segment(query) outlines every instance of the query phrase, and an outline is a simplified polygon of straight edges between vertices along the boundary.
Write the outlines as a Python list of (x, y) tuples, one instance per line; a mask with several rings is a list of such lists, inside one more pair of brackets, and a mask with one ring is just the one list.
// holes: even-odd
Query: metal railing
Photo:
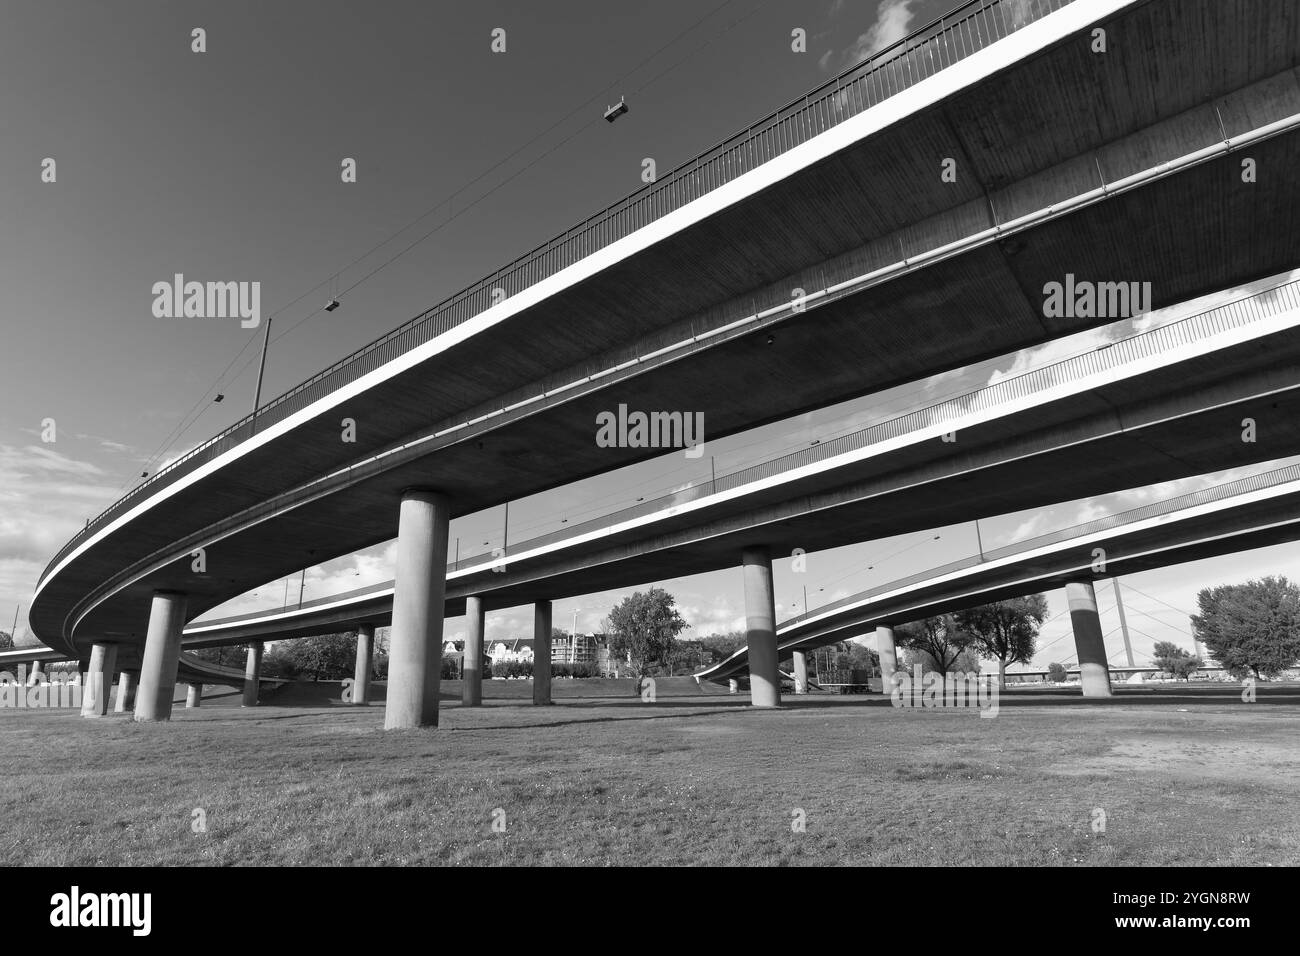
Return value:
[[(488, 553), (447, 562), (449, 573), (486, 566), (519, 554), (745, 486), (790, 471), (853, 452), (933, 426), (943, 426), (961, 416), (983, 411), (1071, 382), (1169, 351), (1300, 307), (1300, 278), (1238, 298), (1213, 308), (935, 404), (924, 407), (828, 441), (740, 469), (631, 506), (514, 543), (498, 553)], [(392, 586), (392, 580), (350, 592), (344, 592), (293, 607), (308, 607), (347, 599)], [(262, 611), (218, 621), (222, 623), (263, 616), (274, 611)], [(1021, 544), (985, 552), (985, 559), (993, 558)], [(854, 596), (818, 609), (816, 613), (860, 598)], [(972, 565), (958, 561), (951, 571)], [(939, 572), (931, 570), (921, 573), (926, 576)]]
[(1100, 533), (1168, 514), (1300, 480), (1300, 464), (1293, 465), (1178, 496), (1020, 541), (936, 567), (923, 570), (873, 587), (783, 621), (778, 626), (778, 631), (791, 628), (809, 619), (868, 600), (875, 596), (993, 561), (1072, 539), (1089, 538)]
[(158, 471), (93, 518), (49, 562), (41, 579), (71, 551), (144, 495), (174, 481), (254, 436), (256, 430), (280, 421), (351, 382), (465, 322), (494, 305), (494, 290), (501, 289), (510, 297), (691, 202), (1068, 4), (1075, 0), (969, 0), (955, 10), (869, 57), (854, 67), (691, 160), (337, 362), (269, 402)]

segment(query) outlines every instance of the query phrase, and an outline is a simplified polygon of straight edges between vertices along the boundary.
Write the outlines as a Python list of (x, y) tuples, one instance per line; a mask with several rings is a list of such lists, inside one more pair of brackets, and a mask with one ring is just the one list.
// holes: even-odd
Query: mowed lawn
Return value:
[[(563, 698), (540, 709), (522, 700), (490, 700), (478, 710), (445, 703), (437, 730), (383, 732), (383, 706), (358, 708), (282, 691), (257, 709), (240, 710), (230, 692), (164, 724), (136, 724), (123, 715), (90, 721), (68, 712), (0, 711), (0, 865), (482, 864), (758, 864), (1297, 865), (1300, 854), (1300, 695), (1294, 690), (1245, 705), (1231, 688), (1210, 696), (1139, 690), (1096, 705), (1070, 696), (1009, 692), (992, 720), (969, 711), (897, 710), (880, 697), (792, 697), (780, 711), (750, 711), (741, 696), (663, 696), (654, 704), (630, 697)], [(193, 833), (194, 810), (202, 809), (207, 832)]]

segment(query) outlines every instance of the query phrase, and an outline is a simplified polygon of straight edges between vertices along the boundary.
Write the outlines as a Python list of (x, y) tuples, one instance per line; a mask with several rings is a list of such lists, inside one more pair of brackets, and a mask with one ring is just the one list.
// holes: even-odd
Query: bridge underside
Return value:
[[(962, 429), (953, 445), (930, 437), (799, 481), (792, 481), (699, 511), (683, 512), (593, 543), (506, 562), (504, 571), (485, 567), (449, 574), (444, 614), (463, 615), (466, 597), (478, 596), (489, 610), (585, 594), (733, 567), (745, 547), (767, 546), (777, 555), (818, 551), (1282, 457), (1300, 452), (1300, 329), (1291, 329), (1160, 368)], [(391, 596), (366, 594), (340, 607), (327, 607), (344, 596), (321, 600), (327, 606), (285, 617), (230, 623), (215, 633), (194, 633), (186, 643), (235, 643), (261, 637), (303, 636), (362, 623), (389, 624)], [(1250, 444), (1241, 441), (1241, 421), (1248, 417), (1267, 424)]]
[[(794, 285), (811, 290), (918, 256), (1064, 201), (1299, 113), (1300, 98), (1292, 61), (1300, 45), (1300, 13), (1258, 2), (1231, 9), (1211, 0), (1135, 5), (1104, 25), (1127, 41), (1104, 59), (1074, 35), (627, 259), (326, 412), (175, 495), (93, 545), (44, 586), (30, 615), (34, 632), (51, 645), (82, 653), (90, 640), (140, 642), (155, 589), (187, 592), (191, 617), (277, 576), (393, 538), (401, 489), (431, 485), (448, 494), (458, 516), (644, 459), (642, 450), (597, 448), (593, 440), (596, 413), (618, 407), (703, 411), (712, 438), (1100, 324), (1105, 318), (1045, 318), (1041, 288), (1065, 275), (1152, 282), (1156, 307), (1300, 265), (1300, 239), (1290, 225), (1300, 204), (1300, 135), (1289, 129), (1248, 145), (1257, 181), (1243, 183), (1239, 151), (1180, 168), (1130, 191), (1044, 219), (1001, 239), (993, 237), (829, 304), (714, 339), (587, 393), (577, 389), (300, 492), (305, 481), (461, 417), (655, 349), (790, 298)], [(345, 415), (358, 422), (358, 445), (341, 444), (338, 423)], [(939, 160), (961, 156), (957, 183), (940, 181)], [(189, 551), (207, 548), (208, 575), (191, 572)], [(1267, 44), (1254, 34), (1268, 23)]]
[[(991, 602), (1063, 587), (1074, 582), (1125, 575), (1300, 540), (1300, 488), (1293, 487), (1288, 493), (1220, 512), (1180, 520), (1176, 524), (1139, 531), (1090, 536), (1066, 543), (1048, 554), (1003, 565), (978, 566), (927, 582), (923, 581), (841, 612), (827, 611), (827, 617), (778, 631), (779, 655), (784, 656), (871, 634), (878, 626), (890, 627)], [(747, 655), (744, 650), (702, 673), (705, 680), (724, 681), (748, 670)], [(1105, 573), (1093, 573), (1094, 547), (1105, 547)]]

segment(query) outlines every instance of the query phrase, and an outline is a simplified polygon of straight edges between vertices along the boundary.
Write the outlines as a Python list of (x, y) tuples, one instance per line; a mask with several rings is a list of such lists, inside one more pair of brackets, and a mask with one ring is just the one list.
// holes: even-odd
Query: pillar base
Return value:
[(260, 670), (264, 646), (262, 642), (254, 642), (248, 646), (246, 661), (246, 668), (241, 707), (253, 707), (258, 705), (260, 697)]
[(187, 610), (187, 596), (179, 593), (158, 591), (153, 596), (134, 716), (137, 722), (170, 720), (174, 696), (181, 638)]
[(358, 627), (357, 638), (356, 659), (352, 692), (352, 705), (365, 706), (370, 703), (370, 685), (373, 666), (373, 654), (375, 629), (374, 625), (362, 625)]
[(469, 707), (481, 706), (482, 696), (483, 647), (485, 630), (485, 614), (482, 598), (471, 595), (466, 602), (466, 637), (463, 650), (462, 683), (462, 705)]
[(744, 593), (749, 654), (751, 707), (775, 707), (780, 705), (780, 680), (776, 632), (774, 596), (770, 552), (766, 547), (745, 548), (742, 556)]
[(1112, 696), (1107, 658), (1093, 584), (1089, 581), (1069, 582), (1066, 587), (1067, 600), (1075, 639), (1077, 659), (1079, 663), (1082, 693), (1084, 697), (1106, 698)]
[(533, 704), (543, 706), (552, 704), (551, 693), (551, 654), (552, 602), (542, 601), (535, 605), (534, 627), (533, 666), (534, 671), (533, 684)]
[(436, 491), (411, 489), (402, 494), (400, 509), (387, 697), (384, 729), (410, 729), (438, 725), (446, 570), (447, 535), (450, 513), (450, 500)]

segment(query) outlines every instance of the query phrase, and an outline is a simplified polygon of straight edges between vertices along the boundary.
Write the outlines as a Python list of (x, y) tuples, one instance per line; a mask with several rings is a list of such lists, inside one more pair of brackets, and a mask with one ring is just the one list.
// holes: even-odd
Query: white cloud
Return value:
[[(55, 552), (83, 526), (86, 519), (99, 513), (118, 496), (117, 480), (92, 463), (70, 457), (47, 445), (0, 445), (0, 595), (4, 595), (4, 606), (0, 606), (0, 630), (10, 631), (14, 604), (29, 609), (37, 578)], [(27, 636), (25, 618), (19, 620), (17, 639), (25, 643)]]
[(868, 30), (857, 37), (846, 53), (846, 60), (849, 65), (860, 62), (880, 50), (906, 37), (914, 17), (912, 8), (917, 0), (882, 0), (877, 9), (876, 20)]

